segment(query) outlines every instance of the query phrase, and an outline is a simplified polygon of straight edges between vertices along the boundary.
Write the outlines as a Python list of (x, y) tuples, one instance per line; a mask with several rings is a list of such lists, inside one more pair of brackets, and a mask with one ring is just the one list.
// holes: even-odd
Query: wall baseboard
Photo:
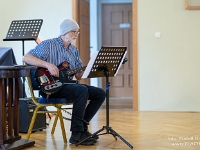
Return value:
[[(132, 97), (110, 97), (109, 100), (109, 108), (114, 109), (132, 109), (133, 107), (133, 102)], [(106, 107), (106, 100), (105, 100), (101, 107), (103, 109), (107, 108)]]

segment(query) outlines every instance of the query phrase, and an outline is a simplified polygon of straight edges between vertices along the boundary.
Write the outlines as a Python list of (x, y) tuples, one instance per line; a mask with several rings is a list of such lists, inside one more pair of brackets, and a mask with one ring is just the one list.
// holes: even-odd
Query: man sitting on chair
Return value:
[[(78, 24), (74, 20), (70, 19), (64, 19), (60, 25), (60, 37), (50, 39), (43, 41), (39, 44), (33, 49), (31, 49), (28, 53), (23, 56), (23, 61), (30, 65), (32, 65), (40, 67), (47, 68), (52, 76), (59, 77), (59, 70), (57, 66), (63, 62), (68, 62), (70, 70), (83, 67), (82, 61), (81, 61), (78, 50), (72, 43), (74, 43), (78, 37), (80, 28)], [(82, 121), (76, 118), (78, 117), (83, 119), (88, 122), (92, 119), (97, 112), (101, 106), (105, 99), (106, 94), (104, 90), (100, 88), (83, 84), (65, 84), (60, 90), (55, 93), (48, 95), (50, 99), (54, 97), (57, 98), (65, 98), (69, 100), (72, 100), (73, 104), (72, 116), (71, 127), (72, 134), (69, 143), (76, 144), (92, 134), (88, 131), (88, 126)], [(93, 145), (96, 141), (98, 137), (89, 138), (80, 144), (87, 145)], [(74, 75), (78, 81), (80, 80), (84, 72), (79, 72)], [(44, 92), (40, 91), (43, 97), (48, 97)], [(88, 100), (90, 100), (89, 104), (86, 106)]]

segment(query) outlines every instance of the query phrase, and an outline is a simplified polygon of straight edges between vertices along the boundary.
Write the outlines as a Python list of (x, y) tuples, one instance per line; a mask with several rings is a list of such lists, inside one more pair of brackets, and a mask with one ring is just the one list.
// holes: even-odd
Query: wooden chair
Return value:
[[(32, 83), (31, 79), (30, 77), (26, 77), (28, 84), (31, 96), (33, 102), (35, 103), (36, 107), (34, 111), (28, 131), (26, 139), (29, 139), (35, 122), (36, 117), (38, 113), (54, 113), (56, 114), (55, 118), (51, 132), (52, 136), (54, 134), (56, 125), (57, 123), (58, 117), (60, 120), (60, 124), (62, 132), (62, 136), (63, 136), (64, 143), (67, 143), (67, 141), (65, 129), (63, 120), (62, 111), (61, 112), (62, 106), (67, 105), (72, 105), (73, 103), (68, 100), (67, 100), (63, 98), (50, 98), (48, 99), (40, 97), (40, 98), (35, 97), (34, 91), (39, 89), (34, 89)], [(41, 108), (47, 107), (48, 106), (54, 106), (56, 109), (56, 111), (41, 110)], [(72, 109), (72, 107), (70, 108), (66, 108), (68, 109)]]

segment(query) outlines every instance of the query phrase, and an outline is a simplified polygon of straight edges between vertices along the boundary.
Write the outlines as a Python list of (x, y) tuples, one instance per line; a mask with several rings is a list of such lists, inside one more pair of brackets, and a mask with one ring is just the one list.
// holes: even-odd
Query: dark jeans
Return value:
[[(97, 112), (101, 106), (105, 99), (106, 94), (104, 90), (100, 88), (83, 84), (69, 84), (67, 85), (66, 85), (60, 90), (54, 94), (50, 95), (50, 97), (65, 98), (72, 101), (73, 103), (73, 107), (72, 114), (85, 119), (88, 122), (92, 119)], [(72, 115), (71, 129), (69, 129), (73, 132), (78, 132), (82, 131), (87, 130), (87, 125), (82, 121), (73, 116)], [(88, 100), (90, 100), (88, 105), (86, 107), (87, 101)]]

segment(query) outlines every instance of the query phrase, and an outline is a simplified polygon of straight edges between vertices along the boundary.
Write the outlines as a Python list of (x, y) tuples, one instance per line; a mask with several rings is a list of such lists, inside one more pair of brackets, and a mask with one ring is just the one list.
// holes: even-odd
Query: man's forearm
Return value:
[(46, 68), (48, 64), (49, 63), (37, 58), (30, 54), (27, 54), (23, 56), (22, 60), (26, 63), (32, 65), (41, 67)]

